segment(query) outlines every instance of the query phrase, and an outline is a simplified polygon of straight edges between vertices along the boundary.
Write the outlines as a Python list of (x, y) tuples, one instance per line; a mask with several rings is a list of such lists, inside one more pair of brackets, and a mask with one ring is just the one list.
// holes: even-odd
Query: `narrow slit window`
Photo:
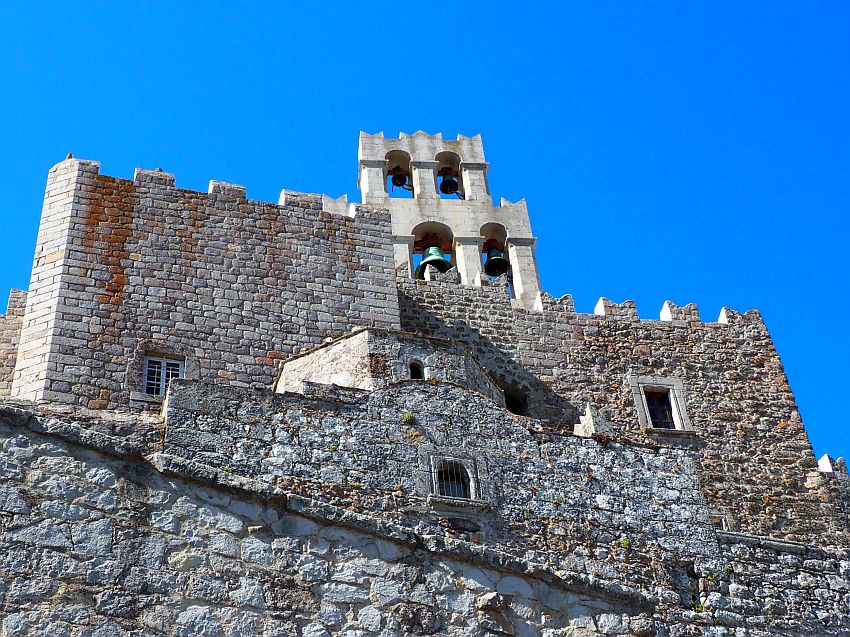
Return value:
[(425, 380), (424, 367), (421, 361), (413, 359), (415, 360), (411, 360), (409, 367), (410, 373), (410, 378), (414, 380)]
[(645, 391), (645, 396), (651, 423), (654, 428), (665, 429), (674, 429), (675, 425), (669, 391)]
[(468, 471), (461, 463), (454, 461), (441, 461), (437, 468), (436, 475), (436, 480), (437, 494), (441, 496), (468, 499), (472, 499), (471, 490), (471, 483)]
[(173, 359), (153, 357), (146, 357), (144, 363), (144, 392), (148, 395), (158, 397), (164, 396), (171, 380), (177, 378), (182, 378), (184, 373), (184, 361)]

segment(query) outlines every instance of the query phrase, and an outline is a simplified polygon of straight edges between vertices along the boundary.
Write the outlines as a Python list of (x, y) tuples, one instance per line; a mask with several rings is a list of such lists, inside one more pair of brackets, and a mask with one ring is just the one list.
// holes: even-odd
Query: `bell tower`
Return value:
[[(396, 267), (406, 265), (411, 277), (424, 278), (429, 262), (443, 272), (451, 267), (457, 268), (462, 284), (480, 286), (483, 277), (508, 274), (515, 299), (524, 309), (541, 311), (540, 286), (534, 250), (536, 239), (532, 233), (525, 199), (514, 204), (502, 198), (500, 206), (494, 206), (489, 193), (487, 169), (481, 136), (467, 137), (459, 134), (456, 140), (443, 140), (441, 133), (432, 136), (420, 131), (411, 135), (401, 133), (398, 139), (384, 137), (383, 132), (372, 135), (361, 132), (358, 151), (359, 167), (358, 185), (361, 191), (363, 203), (387, 207), (391, 214)], [(424, 255), (419, 267), (413, 268), (414, 255)]]

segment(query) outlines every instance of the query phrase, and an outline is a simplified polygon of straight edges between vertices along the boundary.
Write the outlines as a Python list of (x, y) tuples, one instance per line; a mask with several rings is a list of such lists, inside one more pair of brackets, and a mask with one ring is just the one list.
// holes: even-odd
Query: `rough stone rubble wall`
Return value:
[(283, 364), (281, 375), (275, 386), (276, 391), (303, 392), (302, 382), (306, 382), (370, 390), (411, 379), (411, 362), (415, 360), (422, 364), (424, 380), (448, 382), (462, 386), (487, 396), (500, 405), (504, 405), (504, 397), (501, 391), (464, 347), (459, 347), (454, 341), (416, 336), (389, 330), (364, 329), (321, 346), (316, 349), (290, 359)]
[(469, 347), (492, 374), (527, 391), (529, 415), (547, 420), (551, 431), (569, 431), (588, 401), (615, 425), (617, 432), (642, 439), (635, 400), (627, 380), (632, 376), (682, 379), (686, 395), (686, 411), (694, 428), (707, 444), (700, 469), (705, 496), (714, 512), (725, 515), (732, 529), (796, 540), (848, 545), (850, 520), (838, 510), (824, 478), (818, 474), (815, 459), (780, 360), (760, 316), (755, 311), (742, 315), (727, 310), (728, 323), (701, 323), (693, 307), (673, 309), (675, 321), (639, 320), (632, 304), (603, 303), (606, 316), (576, 314), (570, 297), (558, 301), (546, 297), (542, 315), (511, 307), (505, 285), (498, 281), (476, 288), (445, 281), (419, 282), (398, 278), (402, 328), (444, 338), (456, 338)]
[[(187, 360), (187, 374), (246, 387), (271, 387), (278, 361), (297, 351), (349, 331), (352, 325), (399, 326), (392, 259), (389, 218), (386, 213), (361, 209), (354, 218), (322, 212), (320, 196), (288, 194), (285, 206), (245, 200), (243, 190), (218, 187), (210, 194), (177, 189), (167, 173), (138, 171), (134, 182), (99, 175), (97, 163), (67, 160), (51, 173), (51, 180), (75, 167), (71, 203), (61, 208), (62, 217), (51, 265), (61, 271), (61, 285), (39, 287), (44, 237), (40, 236), (27, 320), (44, 341), (35, 355), (47, 358), (47, 363), (38, 367), (28, 354), (20, 365), (17, 397), (78, 403), (93, 408), (119, 408), (145, 396), (131, 394), (141, 388), (141, 364), (145, 352), (176, 355)], [(52, 208), (45, 208), (41, 234), (58, 222)], [(43, 317), (35, 310), (47, 306)]]
[[(0, 425), (0, 447), (4, 468), (0, 483), (0, 629), (3, 635), (153, 636), (238, 635), (338, 635), (466, 634), (488, 625), (505, 634), (533, 635), (574, 627), (582, 635), (617, 634), (646, 635), (653, 622), (646, 611), (652, 607), (639, 596), (577, 579), (562, 579), (548, 570), (458, 541), (440, 540), (297, 498), (187, 481), (176, 475), (163, 475), (146, 462), (84, 448), (7, 421)], [(98, 446), (98, 437), (88, 433), (87, 446)], [(73, 436), (74, 427), (64, 423), (60, 428)]]
[[(687, 577), (685, 565), (717, 555), (716, 543), (695, 472), (695, 454), (687, 449), (635, 447), (613, 443), (607, 446), (594, 440), (530, 434), (524, 426), (488, 400), (457, 387), (412, 381), (383, 390), (350, 404), (306, 400), (300, 396), (253, 392), (184, 381), (175, 383), (169, 396), (164, 453), (287, 489), (332, 504), (438, 534), (485, 542), (488, 546), (520, 557), (534, 554), (534, 560), (558, 569), (607, 581), (666, 588), (675, 598), (674, 582)], [(432, 459), (444, 456), (468, 461), (480, 504), (447, 502), (432, 498)], [(415, 422), (405, 422), (404, 413), (414, 414)], [(673, 552), (678, 560), (663, 559)]]
[[(720, 537), (725, 567), (706, 586), (703, 605), (707, 613), (723, 618), (723, 624), (731, 626), (757, 625), (769, 629), (778, 622), (804, 634), (820, 634), (828, 632), (826, 627), (844, 626), (845, 634), (850, 634), (847, 624), (850, 617), (850, 556), (847, 552), (833, 553), (817, 547), (745, 536), (737, 533), (721, 533)], [(831, 614), (827, 608), (835, 608), (840, 614)], [(843, 615), (843, 621), (835, 621)]]
[[(293, 495), (271, 486), (158, 452), (141, 459), (160, 444), (141, 445), (99, 434), (66, 418), (34, 417), (25, 411), (2, 408), (0, 419), (0, 629), (5, 636), (201, 635), (295, 635), (510, 634), (547, 637), (695, 635), (766, 637), (841, 636), (850, 633), (850, 565), (847, 556), (740, 535), (723, 537), (722, 554), (702, 561), (698, 580), (666, 583), (652, 597), (633, 591), (631, 577), (611, 586), (597, 578), (555, 572), (540, 564), (458, 539), (430, 534)], [(675, 591), (699, 593), (690, 609)], [(600, 465), (624, 452), (598, 453)], [(620, 559), (641, 560), (638, 552)]]
[(12, 379), (17, 357), (17, 352), (27, 296), (26, 292), (13, 289), (10, 294), (5, 315), (0, 315), (0, 396), (8, 396), (11, 390)]

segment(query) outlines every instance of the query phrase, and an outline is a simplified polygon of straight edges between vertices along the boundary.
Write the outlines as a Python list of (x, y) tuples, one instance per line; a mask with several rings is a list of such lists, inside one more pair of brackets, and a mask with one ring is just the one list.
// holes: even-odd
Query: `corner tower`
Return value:
[[(482, 258), (497, 258), (501, 251), (508, 262), (501, 270), (507, 269), (515, 298), (526, 309), (539, 311), (541, 307), (539, 278), (534, 251), (536, 240), (532, 233), (525, 199), (514, 204), (502, 198), (500, 206), (493, 206), (488, 187), (487, 169), (481, 136), (467, 137), (459, 134), (456, 140), (443, 140), (441, 134), (430, 135), (420, 131), (411, 135), (401, 133), (398, 139), (385, 138), (382, 132), (372, 135), (361, 132), (359, 143), (359, 185), (364, 203), (388, 207), (392, 220), (395, 267), (406, 266), (410, 277), (414, 272), (413, 263), (415, 256), (437, 247), (458, 271), (461, 284), (481, 286), (482, 277), (488, 276)], [(487, 268), (497, 273), (501, 268)]]

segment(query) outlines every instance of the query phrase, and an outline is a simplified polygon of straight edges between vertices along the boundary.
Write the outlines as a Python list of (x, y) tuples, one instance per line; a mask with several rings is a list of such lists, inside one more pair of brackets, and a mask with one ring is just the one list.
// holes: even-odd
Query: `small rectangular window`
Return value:
[(664, 429), (674, 429), (675, 427), (671, 402), (670, 400), (669, 391), (645, 391), (645, 396), (651, 422), (653, 427)]
[(165, 395), (169, 382), (175, 378), (182, 378), (184, 369), (184, 361), (174, 359), (151, 357), (146, 357), (144, 363), (144, 390), (147, 395), (160, 397)]
[(626, 379), (632, 391), (637, 409), (638, 420), (641, 427), (660, 430), (693, 430), (685, 408), (686, 402), (683, 380), (677, 378), (641, 377), (629, 375)]

